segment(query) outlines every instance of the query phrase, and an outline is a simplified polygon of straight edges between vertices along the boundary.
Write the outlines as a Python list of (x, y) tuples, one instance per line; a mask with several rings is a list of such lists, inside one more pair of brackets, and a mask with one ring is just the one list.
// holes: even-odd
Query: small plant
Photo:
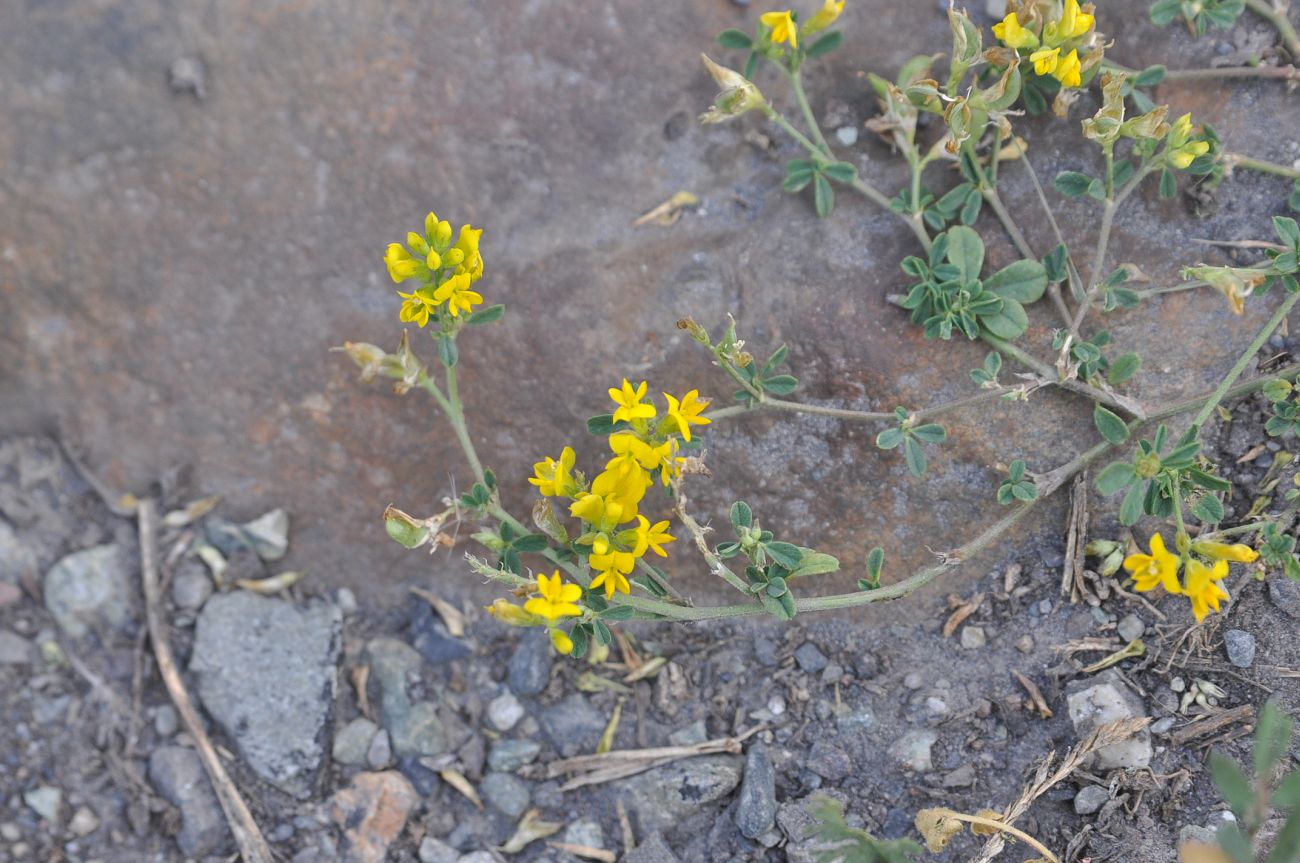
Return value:
[[(1179, 848), (1182, 863), (1292, 863), (1300, 858), (1300, 769), (1291, 769), (1290, 749), (1294, 724), (1275, 702), (1269, 701), (1261, 709), (1255, 736), (1253, 765), (1249, 774), (1232, 759), (1220, 752), (1211, 753), (1209, 765), (1215, 784), (1236, 820), (1220, 826), (1217, 831), (1217, 844), (1187, 843)], [(1263, 829), (1274, 811), (1281, 815), (1281, 824), (1267, 838)]]

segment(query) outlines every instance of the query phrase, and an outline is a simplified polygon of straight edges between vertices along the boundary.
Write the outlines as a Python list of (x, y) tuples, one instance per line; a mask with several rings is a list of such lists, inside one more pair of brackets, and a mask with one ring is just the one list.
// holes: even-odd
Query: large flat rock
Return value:
[[(396, 344), (398, 300), (380, 262), (383, 246), (418, 224), (426, 211), (484, 226), (485, 295), (511, 307), (503, 323), (463, 339), (461, 375), (478, 451), (502, 479), (507, 502), (526, 514), (529, 464), (572, 441), (589, 469), (598, 458), (582, 420), (608, 408), (603, 389), (624, 374), (649, 377), (656, 387), (724, 397), (732, 388), (673, 324), (687, 314), (716, 329), (729, 312), (757, 350), (789, 341), (801, 398), (877, 410), (966, 396), (982, 345), (927, 343), (883, 297), (907, 285), (897, 265), (915, 242), (897, 220), (844, 193), (831, 219), (817, 221), (807, 198), (781, 192), (783, 161), (798, 154), (771, 129), (772, 150), (746, 140), (757, 118), (715, 128), (693, 123), (715, 92), (699, 61), (721, 30), (751, 25), (760, 8), (718, 0), (666, 4), (621, 0), (594, 9), (562, 0), (421, 7), (367, 0), (305, 4), (70, 1), (0, 6), (0, 430), (56, 421), (114, 488), (143, 488), (168, 463), (192, 462), (198, 485), (251, 518), (273, 500), (296, 516), (289, 564), (334, 587), (380, 569), (393, 575), (363, 587), (394, 601), (431, 560), (388, 542), (378, 515), (390, 501), (419, 512), (470, 478), (426, 401), (356, 384), (350, 363), (327, 349), (349, 339)], [(1090, 438), (1089, 404), (1044, 392), (1029, 406), (986, 406), (949, 416), (950, 438), (925, 482), (910, 480), (899, 456), (873, 449), (874, 428), (821, 418), (766, 414), (721, 424), (706, 438), (714, 478), (693, 492), (701, 520), (724, 521), (727, 504), (741, 495), (792, 539), (839, 552), (851, 586), (870, 547), (884, 545), (893, 579), (989, 522), (998, 464), (1022, 456), (1034, 470), (1062, 464)], [(1237, 320), (1216, 295), (1177, 294), (1106, 321), (1120, 351), (1158, 345), (1134, 387), (1141, 398), (1158, 401), (1209, 387), (1264, 318), (1261, 304)], [(1268, 237), (1268, 217), (1285, 206), (1285, 182), (1244, 174), (1223, 185), (1218, 213), (1201, 221), (1145, 188), (1117, 222), (1113, 261), (1139, 261), (1155, 280), (1174, 281), (1182, 264), (1224, 256), (1192, 239)], [(943, 4), (853, 0), (843, 16), (846, 47), (807, 71), (815, 109), (858, 125), (876, 112), (860, 72), (891, 73), (913, 54), (948, 50)], [(1214, 125), (1235, 150), (1289, 163), (1299, 154), (1270, 118), (1294, 116), (1294, 103), (1274, 81), (1164, 86), (1158, 96)], [(1101, 9), (1114, 58), (1131, 65), (1206, 66), (1228, 36), (1220, 30), (1195, 43), (1178, 26), (1157, 32), (1140, 10)], [(1068, 121), (1024, 120), (1041, 177), (1066, 169), (1098, 170), (1098, 149), (1078, 138), (1078, 120), (1096, 108), (1088, 96)], [(867, 132), (838, 153), (892, 195), (906, 182), (903, 163)], [(1007, 195), (1040, 253), (1054, 244), (1020, 166), (1006, 166)], [(634, 217), (683, 189), (703, 203), (672, 227), (632, 227)], [(1086, 250), (1096, 230), (1097, 208), (1085, 200), (1059, 203), (1059, 220)], [(1054, 319), (1047, 307), (1033, 309), (1027, 347), (1046, 356)], [(697, 598), (718, 591), (695, 560), (677, 568)], [(1059, 533), (1061, 508), (1047, 506), (1024, 530)], [(986, 222), (992, 266), (1012, 258), (994, 223)], [(453, 553), (446, 578), (467, 592), (476, 588)], [(772, 74), (758, 81), (783, 111), (793, 106)], [(192, 82), (198, 68), (203, 87), (168, 86), (175, 61)]]

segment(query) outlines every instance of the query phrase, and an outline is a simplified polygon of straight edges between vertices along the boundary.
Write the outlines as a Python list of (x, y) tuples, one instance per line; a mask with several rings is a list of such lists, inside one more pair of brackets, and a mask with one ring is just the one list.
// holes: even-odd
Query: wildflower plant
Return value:
[[(742, 52), (738, 70), (706, 56), (703, 64), (720, 89), (701, 123), (770, 122), (803, 152), (787, 162), (783, 187), (795, 194), (811, 188), (815, 214), (830, 217), (839, 190), (858, 194), (906, 224), (918, 248), (902, 260), (894, 301), (929, 340), (982, 340), (991, 350), (971, 376), (972, 393), (944, 403), (866, 412), (794, 399), (800, 387), (787, 346), (747, 346), (733, 318), (712, 330), (684, 314), (678, 325), (719, 369), (718, 379), (667, 393), (648, 380), (619, 376), (585, 399), (595, 413), (560, 452), (537, 453), (531, 477), (511, 477), (511, 488), (531, 486), (535, 497), (526, 518), (503, 507), (501, 481), (474, 449), (458, 384), (459, 340), (467, 331), (503, 318), (483, 266), (491, 234), (427, 215), (423, 229), (388, 247), (382, 259), (398, 290), (397, 318), (433, 336), (439, 371), (424, 363), (405, 331), (394, 352), (358, 342), (344, 345), (367, 379), (390, 378), (399, 394), (421, 388), (435, 401), (460, 445), (473, 482), (431, 516), (416, 517), (391, 507), (384, 514), (389, 535), (408, 548), (451, 546), (451, 525), (474, 524), (469, 568), (507, 589), (487, 610), (505, 624), (545, 628), (557, 652), (580, 656), (613, 640), (612, 627), (628, 619), (705, 620), (762, 613), (788, 620), (800, 614), (901, 599), (997, 541), (1039, 503), (1104, 458), (1093, 482), (1104, 496), (1115, 496), (1122, 525), (1155, 519), (1145, 550), (1111, 538), (1088, 543), (1106, 575), (1131, 578), (1137, 589), (1185, 596), (1196, 621), (1232, 601), (1228, 581), (1232, 565), (1300, 577), (1290, 525), (1300, 504), (1300, 487), (1289, 488), (1242, 525), (1222, 527), (1229, 485), (1203, 448), (1202, 428), (1227, 400), (1262, 390), (1274, 408), (1267, 430), (1277, 437), (1300, 432), (1295, 365), (1240, 383), (1243, 372), (1299, 300), (1300, 228), (1280, 215), (1264, 262), (1241, 268), (1189, 262), (1180, 285), (1152, 289), (1136, 264), (1112, 264), (1107, 246), (1117, 211), (1149, 180), (1163, 196), (1176, 194), (1181, 177), (1223, 177), (1254, 160), (1224, 150), (1213, 130), (1150, 100), (1142, 90), (1175, 73), (1158, 66), (1136, 73), (1107, 59), (1097, 9), (1073, 0), (1014, 0), (990, 33), (952, 7), (945, 69), (938, 54), (918, 54), (894, 74), (868, 76), (881, 113), (868, 124), (910, 167), (904, 188), (884, 191), (833, 151), (817, 122), (801, 76), (807, 64), (841, 47), (843, 0), (825, 0), (819, 7), (774, 9), (757, 14), (751, 31), (725, 30), (721, 48)], [(709, 476), (704, 445), (716, 424), (756, 410), (810, 413), (873, 426), (876, 446), (920, 477), (951, 438), (943, 422), (952, 411), (993, 400), (1025, 406), (1044, 388), (1057, 388), (1091, 405), (1095, 437), (1091, 444), (1054, 467), (1039, 468), (1013, 456), (987, 494), (1000, 516), (972, 538), (939, 553), (937, 562), (910, 574), (890, 573), (882, 546), (871, 549), (855, 591), (825, 597), (808, 592), (809, 579), (841, 568), (836, 555), (808, 546), (739, 499), (725, 513), (731, 529), (714, 535), (691, 514), (688, 490)], [(1281, 295), (1271, 315), (1214, 390), (1167, 406), (1145, 404), (1130, 389), (1144, 367), (1138, 352), (1116, 353), (1098, 315), (1122, 314), (1161, 293), (1216, 289), (1240, 315), (1276, 287)], [(1083, 90), (1099, 87), (1101, 108), (1078, 122), (1080, 141), (1073, 168), (1042, 184), (1029, 160), (1025, 110), (1067, 119)], [(1052, 248), (1033, 248), (998, 188), (1000, 172), (1023, 171), (1036, 191), (1028, 205), (1052, 231)], [(672, 585), (683, 554), (699, 554), (708, 572), (737, 592), (735, 604), (698, 606)], [(1070, 246), (1059, 226), (1053, 196), (1096, 201), (1098, 232), (1090, 250)], [(1002, 268), (987, 267), (980, 215), (991, 214), (1018, 253)], [(799, 114), (791, 121), (756, 81), (760, 65), (775, 69)], [(1043, 315), (1060, 319), (1048, 338), (1029, 324)]]

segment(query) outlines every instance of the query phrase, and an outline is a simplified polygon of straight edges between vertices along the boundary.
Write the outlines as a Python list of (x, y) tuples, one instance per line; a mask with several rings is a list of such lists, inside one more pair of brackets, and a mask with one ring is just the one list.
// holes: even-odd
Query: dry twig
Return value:
[(737, 754), (742, 751), (741, 742), (766, 727), (761, 725), (739, 735), (707, 741), (698, 744), (630, 750), (615, 750), (601, 754), (580, 756), (555, 761), (546, 765), (545, 778), (551, 779), (568, 774), (578, 774), (561, 786), (561, 791), (568, 791), (584, 786), (618, 780), (678, 760), (706, 754), (723, 753)]

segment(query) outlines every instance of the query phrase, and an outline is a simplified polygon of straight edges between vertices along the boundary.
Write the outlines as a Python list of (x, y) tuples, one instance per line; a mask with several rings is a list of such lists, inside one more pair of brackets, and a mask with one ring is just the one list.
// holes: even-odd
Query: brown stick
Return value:
[(272, 852), (245, 803), (226, 772), (204, 728), (177, 668), (161, 613), (161, 597), (156, 542), (156, 503), (148, 499), (140, 501), (137, 510), (143, 588), (148, 628), (158, 669), (171, 699), (195, 744), (202, 763), (210, 779), (232, 833), (245, 863), (274, 863)]
[(1209, 717), (1206, 717), (1181, 728), (1171, 734), (1170, 739), (1175, 746), (1182, 746), (1192, 741), (1215, 733), (1228, 726), (1239, 723), (1250, 724), (1254, 718), (1254, 708), (1250, 705), (1243, 705)]

